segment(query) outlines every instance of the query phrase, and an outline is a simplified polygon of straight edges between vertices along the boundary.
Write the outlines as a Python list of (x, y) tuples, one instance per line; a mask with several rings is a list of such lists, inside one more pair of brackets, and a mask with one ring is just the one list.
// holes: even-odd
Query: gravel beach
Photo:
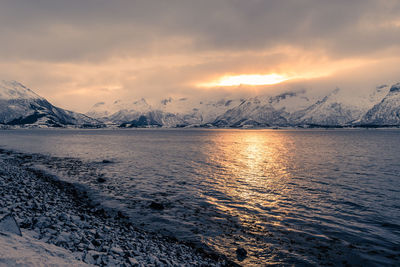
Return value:
[(99, 205), (93, 204), (85, 192), (68, 183), (54, 179), (50, 176), (25, 166), (20, 158), (26, 155), (0, 149), (0, 217), (12, 213), (21, 228), (23, 234), (28, 232), (37, 240), (63, 248), (70, 252), (74, 259), (86, 263), (101, 266), (227, 266), (232, 265), (224, 257), (207, 253), (192, 246), (175, 240), (151, 233), (144, 232), (139, 229), (120, 212), (110, 212)]

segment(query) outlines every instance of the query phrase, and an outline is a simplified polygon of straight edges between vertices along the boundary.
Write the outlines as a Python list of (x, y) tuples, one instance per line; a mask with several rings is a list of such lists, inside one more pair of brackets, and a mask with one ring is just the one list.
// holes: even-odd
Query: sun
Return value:
[(277, 74), (268, 74), (264, 75), (258, 74), (249, 74), (251, 75), (245, 74), (247, 75), (225, 76), (214, 82), (202, 84), (201, 86), (208, 87), (215, 87), (222, 86), (220, 87), (228, 86), (251, 85), (255, 86), (260, 85), (268, 85), (277, 84), (285, 81), (290, 79), (290, 78)]

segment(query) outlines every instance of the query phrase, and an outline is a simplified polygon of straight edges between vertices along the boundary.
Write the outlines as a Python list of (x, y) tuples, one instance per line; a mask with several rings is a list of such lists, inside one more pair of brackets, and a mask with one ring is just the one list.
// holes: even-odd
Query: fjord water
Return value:
[[(138, 227), (200, 244), (204, 244), (244, 265), (273, 264), (318, 265), (335, 264), (399, 265), (400, 251), (400, 130), (267, 130), (143, 129), (139, 130), (20, 130), (0, 131), (0, 147), (27, 153), (37, 153), (48, 156), (32, 157), (36, 162), (60, 173), (73, 182), (79, 182), (114, 200), (112, 205), (127, 212)], [(235, 250), (239, 247), (247, 249), (247, 258), (237, 259)], [(163, 208), (153, 209), (151, 202), (161, 204)], [(97, 183), (98, 176), (105, 178), (105, 183)], [(107, 159), (112, 163), (102, 163)]]

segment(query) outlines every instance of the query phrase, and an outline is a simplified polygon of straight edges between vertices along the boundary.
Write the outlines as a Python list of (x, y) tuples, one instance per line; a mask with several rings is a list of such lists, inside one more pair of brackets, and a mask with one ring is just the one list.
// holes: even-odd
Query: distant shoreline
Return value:
[(8, 130), (41, 129), (64, 130), (130, 130), (151, 130), (149, 129), (160, 130), (321, 130), (319, 129), (326, 130), (353, 130), (361, 129), (359, 130), (388, 129), (400, 129), (400, 125), (388, 126), (369, 125), (355, 126), (309, 126), (305, 127), (297, 126), (282, 126), (260, 127), (199, 127), (195, 126), (181, 127), (116, 127), (80, 127), (76, 126), (66, 127), (40, 127), (36, 126), (14, 125), (8, 125), (0, 124), (0, 130)]

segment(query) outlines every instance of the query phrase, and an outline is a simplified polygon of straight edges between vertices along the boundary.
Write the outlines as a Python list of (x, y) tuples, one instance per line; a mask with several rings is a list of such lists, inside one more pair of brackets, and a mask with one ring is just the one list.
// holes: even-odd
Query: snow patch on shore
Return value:
[(22, 236), (0, 233), (0, 265), (12, 267), (15, 266), (91, 266), (75, 259), (73, 254), (65, 249), (54, 245), (45, 243), (32, 237), (29, 233), (24, 231)]

